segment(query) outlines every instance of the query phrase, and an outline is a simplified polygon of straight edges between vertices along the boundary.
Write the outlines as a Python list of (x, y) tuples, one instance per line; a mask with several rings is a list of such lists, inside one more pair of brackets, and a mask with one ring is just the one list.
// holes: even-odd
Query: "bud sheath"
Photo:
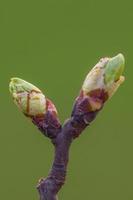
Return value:
[(92, 69), (88, 74), (83, 84), (82, 88), (83, 96), (88, 96), (91, 108), (92, 111), (98, 110), (102, 107), (103, 103), (109, 98), (111, 98), (118, 88), (122, 83), (124, 80), (124, 76), (122, 76), (123, 70), (124, 70), (125, 60), (123, 55), (122, 54), (118, 54), (117, 56), (110, 58), (102, 58)]
[(48, 137), (53, 138), (57, 135), (61, 127), (60, 122), (58, 118), (57, 111), (53, 103), (48, 99), (45, 96), (41, 91), (40, 89), (30, 83), (27, 82), (19, 78), (12, 78), (10, 83), (9, 85), (9, 89), (13, 97), (14, 102), (24, 114), (25, 115), (30, 118), (31, 118), (33, 123), (38, 127), (40, 131)]
[(46, 99), (42, 92), (36, 87), (30, 83), (27, 82), (21, 79), (17, 78), (12, 78), (9, 87), (10, 91), (13, 97), (14, 102), (26, 116), (32, 117), (37, 116), (44, 116), (44, 115), (46, 112)]

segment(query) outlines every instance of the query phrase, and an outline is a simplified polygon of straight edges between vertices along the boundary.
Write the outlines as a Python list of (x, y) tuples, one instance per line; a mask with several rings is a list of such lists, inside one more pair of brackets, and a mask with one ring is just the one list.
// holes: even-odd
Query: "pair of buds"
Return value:
[[(117, 56), (110, 58), (102, 58), (92, 69), (88, 74), (83, 84), (81, 89), (80, 98), (85, 98), (86, 96), (89, 100), (89, 104), (86, 111), (91, 112), (89, 111), (94, 112), (100, 110), (106, 100), (112, 97), (112, 96), (124, 80), (124, 78), (122, 75), (124, 68), (125, 60), (123, 55), (122, 54), (118, 54)], [(24, 114), (35, 122), (39, 119), (40, 125), (39, 129), (44, 129), (44, 125), (49, 126), (45, 123), (45, 121), (50, 120), (51, 126), (56, 127), (57, 129), (61, 127), (58, 117), (57, 111), (53, 103), (47, 98), (45, 96), (37, 87), (19, 78), (12, 78), (9, 87), (11, 93), (14, 101), (15, 103)]]

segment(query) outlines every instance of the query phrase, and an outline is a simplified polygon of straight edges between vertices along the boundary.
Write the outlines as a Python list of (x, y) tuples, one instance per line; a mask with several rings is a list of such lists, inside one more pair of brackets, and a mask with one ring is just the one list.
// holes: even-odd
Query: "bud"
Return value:
[(9, 85), (9, 89), (13, 97), (13, 99), (15, 103), (19, 108), (26, 116), (31, 118), (33, 123), (35, 124), (44, 135), (52, 139), (53, 138), (55, 138), (59, 132), (61, 128), (61, 126), (60, 122), (58, 118), (57, 111), (53, 103), (48, 99), (47, 99), (41, 91), (40, 89), (30, 83), (18, 78), (12, 78), (10, 83)]
[(27, 82), (19, 78), (12, 78), (10, 83), (9, 85), (9, 89), (13, 97), (14, 102), (26, 116), (32, 117), (35, 116), (44, 116), (44, 115), (46, 112), (46, 99), (42, 92), (35, 86), (30, 83)]
[(124, 68), (125, 60), (123, 55), (122, 54), (118, 54), (118, 55), (112, 58), (102, 58), (93, 68), (89, 73), (86, 78), (83, 84), (82, 88), (83, 96), (87, 96), (89, 97), (89, 101), (91, 108), (92, 111), (98, 110), (102, 107), (103, 103), (115, 93), (118, 88), (122, 83), (124, 81), (124, 77), (122, 75)]

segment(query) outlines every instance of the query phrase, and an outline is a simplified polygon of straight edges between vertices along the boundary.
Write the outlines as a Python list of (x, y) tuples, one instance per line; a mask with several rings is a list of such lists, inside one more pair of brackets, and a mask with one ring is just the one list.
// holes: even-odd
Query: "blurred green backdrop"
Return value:
[(71, 153), (68, 171), (67, 182), (59, 194), (59, 199), (66, 200), (71, 199), (82, 200), (80, 199), (103, 200), (133, 200), (133, 194), (133, 125), (132, 121), (133, 83), (132, 79), (133, 67), (133, 4), (131, 0), (113, 0), (109, 1), (105, 0), (84, 0), (80, 1), (72, 0), (66, 0), (32, 1), (28, 0), (18, 1), (12, 0), (0, 1), (0, 68), (1, 96), (0, 94), (1, 108), (0, 153), (0, 199), (21, 200), (38, 200), (38, 194), (35, 187), (39, 178), (48, 174), (49, 169), (53, 155), (53, 148), (48, 139), (42, 136), (35, 126), (21, 114), (13, 103), (8, 90), (8, 85), (10, 78), (16, 76), (35, 84), (43, 90), (48, 97), (52, 99), (57, 107), (62, 122), (70, 115), (73, 102), (89, 69), (103, 56), (113, 56), (121, 51), (126, 56), (126, 68), (125, 72), (126, 80), (117, 93), (107, 104), (98, 116), (96, 120), (73, 144), (71, 148)]

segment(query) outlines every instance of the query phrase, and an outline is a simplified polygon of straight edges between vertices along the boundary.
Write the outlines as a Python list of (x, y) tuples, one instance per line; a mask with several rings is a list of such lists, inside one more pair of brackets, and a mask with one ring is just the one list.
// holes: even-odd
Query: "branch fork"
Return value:
[(56, 108), (52, 102), (52, 101), (45, 97), (45, 95), (35, 86), (21, 79), (17, 78), (12, 78), (9, 87), (11, 93), (13, 97), (15, 103), (24, 114), (26, 116), (36, 125), (43, 135), (49, 138), (54, 146), (55, 150), (55, 154), (52, 166), (50, 171), (47, 177), (39, 180), (37, 187), (39, 194), (41, 200), (58, 200), (57, 194), (65, 182), (67, 171), (67, 166), (69, 158), (69, 150), (72, 143), (74, 139), (78, 137), (89, 124), (94, 120), (96, 116), (103, 107), (106, 101), (113, 95), (124, 80), (124, 78), (122, 75), (124, 68), (125, 61), (123, 54), (118, 54), (117, 56), (110, 58), (102, 58), (93, 68), (87, 76), (83, 84), (79, 94), (74, 103), (74, 104), (71, 116), (68, 120), (66, 120), (63, 126), (61, 125)]

